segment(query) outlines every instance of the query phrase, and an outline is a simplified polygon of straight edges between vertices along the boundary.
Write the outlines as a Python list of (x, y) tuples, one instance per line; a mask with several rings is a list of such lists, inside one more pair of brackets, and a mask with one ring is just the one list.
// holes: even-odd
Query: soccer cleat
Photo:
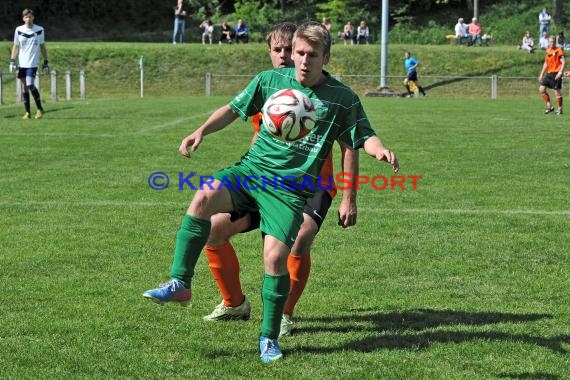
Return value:
[(235, 320), (250, 320), (251, 306), (246, 297), (240, 306), (233, 307), (229, 307), (225, 306), (223, 302), (216, 306), (212, 313), (208, 315), (203, 317), (203, 320), (208, 321)]
[(554, 111), (554, 107), (549, 107), (551, 108), (546, 108), (544, 112), (544, 114), (548, 114)]
[(35, 117), (35, 119), (39, 119), (43, 118), (44, 114), (44, 111), (42, 110), (37, 110)]
[(143, 297), (154, 302), (162, 305), (166, 302), (174, 302), (179, 303), (183, 306), (187, 306), (191, 298), (191, 290), (185, 286), (183, 282), (177, 279), (173, 279), (168, 282), (160, 285), (159, 287), (154, 289), (148, 290), (143, 293)]
[(283, 314), (280, 327), (280, 331), (279, 336), (282, 337), (291, 335), (293, 327), (293, 322), (291, 319), (290, 315), (287, 314)]
[(266, 337), (260, 336), (259, 341), (259, 346), (260, 358), (261, 362), (266, 363), (273, 363), (279, 360), (283, 359), (283, 355), (280, 349), (278, 344), (277, 339), (271, 339)]
[(24, 120), (28, 120), (32, 117), (30, 117), (30, 113), (26, 112), (25, 113), (22, 118)]
[(563, 114), (563, 110), (560, 108), (554, 113), (557, 115), (561, 115)]

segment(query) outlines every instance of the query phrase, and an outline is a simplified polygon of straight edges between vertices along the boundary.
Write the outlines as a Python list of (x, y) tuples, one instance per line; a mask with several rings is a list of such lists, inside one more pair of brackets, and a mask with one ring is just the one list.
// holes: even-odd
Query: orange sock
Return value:
[(295, 307), (307, 283), (310, 271), (311, 263), (311, 259), (310, 254), (301, 256), (297, 256), (293, 253), (291, 253), (288, 258), (287, 266), (290, 276), (290, 293), (287, 299), (283, 313), (292, 316)]
[(542, 94), (542, 96), (543, 100), (547, 103), (550, 103), (550, 98), (548, 94), (549, 93), (546, 93)]
[(563, 102), (563, 98), (561, 97), (557, 97), (557, 106), (560, 108), (562, 108)]
[(215, 247), (206, 245), (204, 249), (208, 260), (208, 264), (220, 291), (224, 301), (224, 305), (233, 307), (238, 306), (244, 301), (244, 295), (242, 291), (239, 274), (240, 270), (239, 262), (233, 246), (228, 242), (227, 244)]

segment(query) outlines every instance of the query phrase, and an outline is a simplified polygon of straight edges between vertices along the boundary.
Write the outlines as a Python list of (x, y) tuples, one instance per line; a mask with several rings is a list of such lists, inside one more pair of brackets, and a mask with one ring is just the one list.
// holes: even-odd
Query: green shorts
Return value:
[(239, 163), (235, 165), (221, 170), (213, 174), (214, 178), (222, 182), (223, 186), (229, 190), (235, 212), (247, 212), (260, 211), (260, 230), (264, 233), (274, 237), (291, 248), (295, 240), (303, 220), (303, 210), (305, 203), (305, 199), (298, 195), (280, 188), (276, 189), (270, 186), (265, 186), (259, 174), (253, 173), (251, 169), (245, 165)]

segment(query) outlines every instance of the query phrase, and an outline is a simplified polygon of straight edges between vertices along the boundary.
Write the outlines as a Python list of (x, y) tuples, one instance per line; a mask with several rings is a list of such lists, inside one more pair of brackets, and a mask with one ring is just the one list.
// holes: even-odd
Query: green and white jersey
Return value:
[(43, 27), (34, 24), (30, 29), (25, 24), (16, 28), (14, 35), (14, 45), (19, 46), (19, 52), (18, 56), (19, 66), (23, 68), (37, 68), (39, 65), (40, 49), (40, 45), (44, 43), (45, 39), (45, 36)]
[(288, 182), (294, 181), (297, 185), (292, 191), (305, 198), (312, 196), (315, 190), (303, 185), (309, 179), (318, 184), (320, 170), (332, 149), (334, 141), (337, 140), (355, 149), (362, 147), (363, 142), (375, 134), (364, 111), (359, 98), (350, 88), (333, 78), (325, 71), (326, 81), (312, 88), (302, 87), (295, 78), (295, 68), (280, 68), (259, 73), (238, 96), (233, 99), (229, 105), (243, 120), (260, 112), (266, 100), (277, 91), (284, 89), (296, 89), (306, 94), (313, 102), (316, 112), (316, 124), (309, 134), (303, 138), (292, 142), (278, 141), (262, 127), (255, 143), (242, 158), (242, 163), (248, 166), (255, 175), (281, 179), (286, 178)]

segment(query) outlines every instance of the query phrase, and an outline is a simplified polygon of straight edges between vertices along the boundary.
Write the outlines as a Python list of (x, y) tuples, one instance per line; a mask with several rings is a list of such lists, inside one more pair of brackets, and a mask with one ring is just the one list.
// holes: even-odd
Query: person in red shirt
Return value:
[(547, 115), (555, 110), (548, 93), (547, 88), (553, 89), (555, 93), (557, 106), (556, 115), (562, 115), (563, 113), (562, 80), (562, 76), (565, 75), (564, 70), (565, 64), (564, 51), (560, 48), (556, 46), (556, 41), (555, 37), (550, 37), (548, 47), (545, 53), (545, 57), (543, 66), (538, 78), (540, 84), (539, 91), (543, 99), (546, 103), (546, 108), (544, 112)]

